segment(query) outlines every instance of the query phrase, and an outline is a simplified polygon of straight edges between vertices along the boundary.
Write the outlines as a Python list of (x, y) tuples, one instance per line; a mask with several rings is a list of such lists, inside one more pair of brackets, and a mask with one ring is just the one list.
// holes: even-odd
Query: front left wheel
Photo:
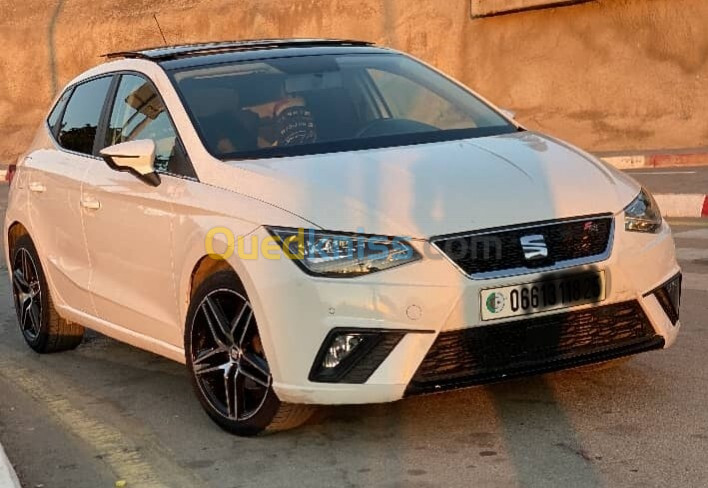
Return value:
[(189, 309), (185, 331), (185, 354), (194, 389), (204, 410), (222, 428), (237, 435), (252, 436), (265, 431), (285, 430), (299, 426), (312, 415), (313, 406), (282, 403), (277, 397), (272, 387), (272, 377), (262, 344), (253, 310), (246, 294), (237, 276), (232, 271), (220, 271), (206, 278), (194, 295)]

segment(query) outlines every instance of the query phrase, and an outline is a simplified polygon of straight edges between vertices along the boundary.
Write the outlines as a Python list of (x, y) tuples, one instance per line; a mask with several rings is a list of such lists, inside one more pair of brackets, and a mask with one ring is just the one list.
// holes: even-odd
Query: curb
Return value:
[(596, 156), (618, 169), (655, 168), (708, 165), (708, 151), (705, 147), (698, 149), (686, 149), (670, 151), (655, 151), (637, 154), (605, 153), (596, 153)]
[(661, 210), (664, 217), (683, 218), (708, 218), (708, 195), (700, 194), (658, 194), (654, 196)]
[(13, 467), (6, 455), (1, 444), (0, 447), (0, 488), (22, 488)]

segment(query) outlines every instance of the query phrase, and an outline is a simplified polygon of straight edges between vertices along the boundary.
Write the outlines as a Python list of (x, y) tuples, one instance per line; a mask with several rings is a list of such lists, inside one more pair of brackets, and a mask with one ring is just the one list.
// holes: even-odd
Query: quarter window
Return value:
[(72, 92), (71, 88), (65, 91), (59, 99), (53, 109), (49, 116), (47, 121), (50, 128), (53, 134), (55, 134), (58, 127), (61, 116), (65, 106)]
[(59, 144), (66, 149), (86, 154), (93, 154), (93, 149), (98, 126), (101, 113), (111, 81), (111, 77), (105, 77), (80, 84), (75, 88), (66, 108), (59, 130), (58, 137)]
[(177, 143), (176, 133), (166, 109), (156, 90), (150, 82), (140, 76), (130, 75), (122, 75), (106, 134), (105, 147), (125, 142), (137, 140), (154, 140), (156, 147), (155, 167), (160, 172), (171, 171), (173, 167), (181, 166), (183, 157)]

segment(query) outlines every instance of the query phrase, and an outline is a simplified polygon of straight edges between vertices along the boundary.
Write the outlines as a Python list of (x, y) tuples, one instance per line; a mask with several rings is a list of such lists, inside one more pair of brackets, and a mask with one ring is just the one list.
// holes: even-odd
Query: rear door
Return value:
[(89, 167), (98, 161), (95, 151), (95, 141), (101, 115), (112, 80), (110, 75), (84, 82), (68, 89), (60, 99), (48, 122), (50, 130), (55, 141), (55, 148), (33, 152), (23, 163), (28, 171), (27, 181), (30, 204), (30, 220), (32, 237), (43, 259), (43, 265), (56, 295), (55, 299), (78, 311), (93, 315), (93, 309), (88, 287), (90, 271), (90, 265), (81, 222), (81, 191), (82, 179)]
[(165, 106), (151, 81), (141, 75), (125, 73), (121, 75), (100, 144), (104, 147), (133, 140), (152, 139), (156, 145), (156, 166), (161, 176), (161, 184), (155, 188), (129, 173), (112, 170), (104, 161), (94, 161), (86, 175), (81, 199), (92, 203), (92, 208), (83, 208), (83, 219), (92, 269), (90, 287), (98, 316), (114, 325), (182, 348), (183, 339), (179, 319), (179, 311), (174, 273), (173, 234), (175, 219), (173, 203), (184, 190), (186, 180), (195, 177)]

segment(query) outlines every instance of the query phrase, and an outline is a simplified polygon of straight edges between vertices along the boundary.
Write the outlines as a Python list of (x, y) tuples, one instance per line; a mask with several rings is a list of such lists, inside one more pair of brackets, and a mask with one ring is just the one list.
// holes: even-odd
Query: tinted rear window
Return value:
[(58, 135), (59, 144), (68, 150), (86, 154), (92, 154), (100, 117), (112, 77), (105, 77), (86, 82), (76, 86), (64, 113)]

